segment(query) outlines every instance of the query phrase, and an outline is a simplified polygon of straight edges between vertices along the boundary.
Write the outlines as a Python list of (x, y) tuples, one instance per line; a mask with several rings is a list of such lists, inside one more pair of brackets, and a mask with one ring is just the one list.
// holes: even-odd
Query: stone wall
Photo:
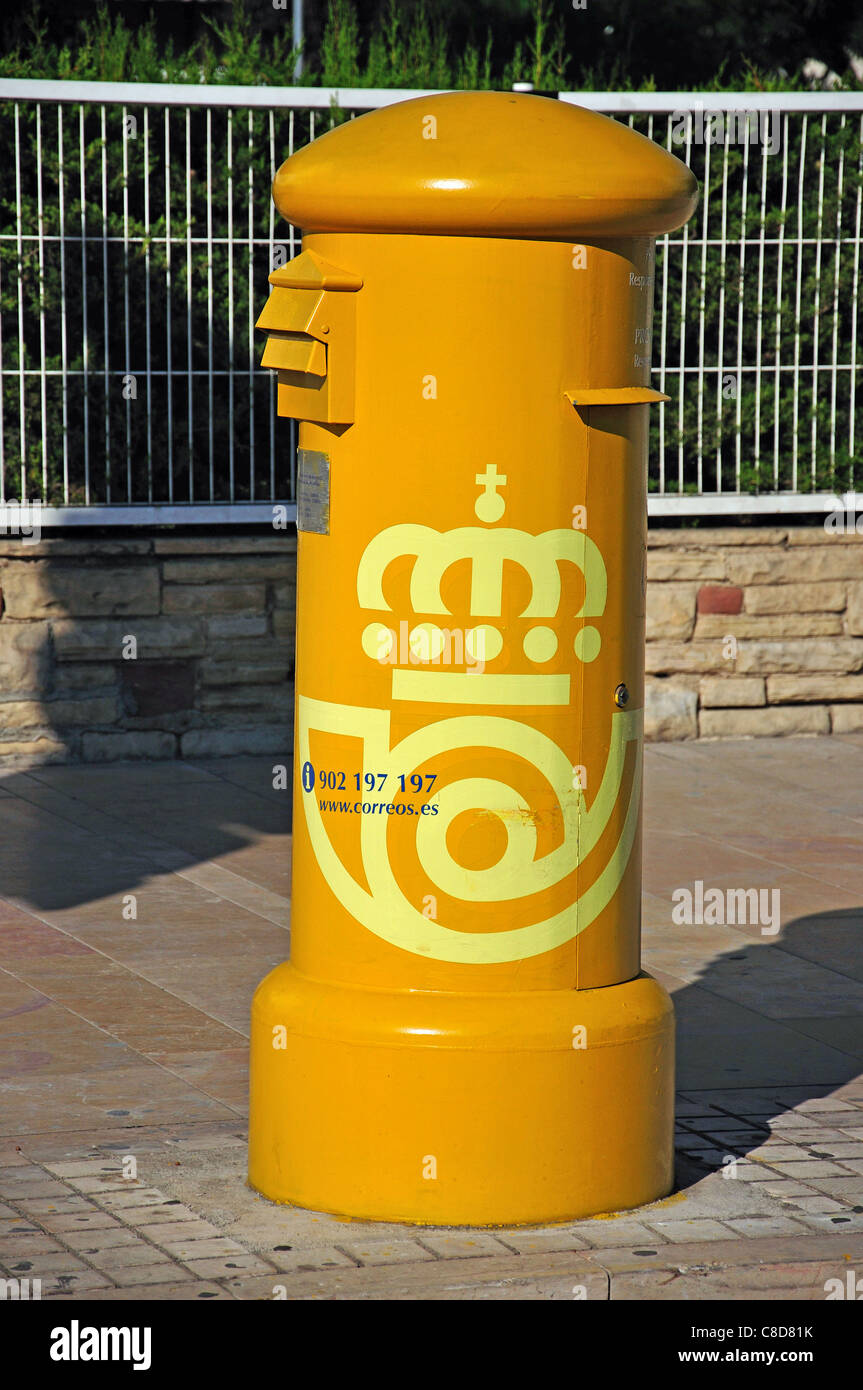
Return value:
[(830, 532), (819, 524), (805, 526), (673, 529), (651, 528), (648, 549), (646, 726), (649, 739), (704, 738), (863, 731), (863, 534)]
[[(0, 537), (0, 759), (3, 763), (220, 756), (235, 753), (286, 753), (292, 737), (296, 537), (280, 532), (184, 534), (132, 531), (50, 538), (35, 546)], [(653, 740), (863, 731), (863, 535), (832, 534), (817, 525), (777, 528), (651, 528), (648, 553), (647, 736)]]
[(137, 532), (42, 540), (38, 546), (0, 537), (0, 760), (101, 762), (133, 758), (211, 757), (239, 753), (285, 753), (291, 743), (294, 646), (296, 537), (269, 529), (266, 533), (189, 535)]

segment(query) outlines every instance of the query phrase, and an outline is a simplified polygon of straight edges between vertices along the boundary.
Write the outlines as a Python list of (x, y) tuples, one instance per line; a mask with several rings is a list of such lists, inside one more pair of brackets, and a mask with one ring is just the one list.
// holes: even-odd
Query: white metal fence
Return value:
[[(402, 91), (243, 88), (0, 80), (0, 120), (7, 157), (0, 169), (0, 525), (14, 499), (41, 499), (43, 524), (270, 520), (273, 503), (294, 501), (295, 427), (276, 416), (273, 374), (261, 370), (253, 325), (266, 296), (276, 248), (295, 255), (299, 233), (276, 222), (268, 188), (275, 169), (291, 152), (346, 116), (422, 93)], [(655, 383), (673, 398), (656, 416), (650, 441), (651, 514), (815, 511), (862, 480), (856, 408), (863, 389), (859, 362), (861, 219), (863, 200), (863, 93), (763, 94), (574, 93), (561, 97), (624, 120), (687, 160), (702, 184), (702, 203), (687, 228), (658, 242), (653, 357)]]

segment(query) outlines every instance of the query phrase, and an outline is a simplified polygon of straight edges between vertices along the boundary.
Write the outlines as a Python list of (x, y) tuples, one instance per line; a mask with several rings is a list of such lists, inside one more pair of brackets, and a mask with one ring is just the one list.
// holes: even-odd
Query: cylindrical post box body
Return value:
[(270, 335), (264, 361), (279, 369), (279, 411), (300, 417), (297, 666), (292, 956), (260, 985), (253, 1004), (250, 1183), (270, 1198), (360, 1217), (454, 1225), (545, 1222), (637, 1205), (665, 1194), (672, 1185), (673, 1024), (670, 1000), (640, 968), (640, 856), (647, 437), (653, 272), (653, 235), (681, 223), (694, 207), (694, 181), (679, 161), (606, 119), (536, 97), (454, 94), (395, 106), (329, 134), (286, 164), (275, 181), (278, 207), (306, 229), (301, 256), (272, 275), (274, 291), (260, 324)]

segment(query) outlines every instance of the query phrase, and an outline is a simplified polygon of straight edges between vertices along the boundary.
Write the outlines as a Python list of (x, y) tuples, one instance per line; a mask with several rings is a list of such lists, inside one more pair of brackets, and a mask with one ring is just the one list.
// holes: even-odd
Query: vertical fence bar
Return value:
[[(651, 376), (656, 369), (653, 364), (653, 354), (654, 340), (653, 321), (651, 320), (647, 353), (651, 364)], [(656, 254), (656, 247), (654, 247), (654, 306), (656, 302), (656, 292), (658, 281), (658, 258)], [(647, 138), (653, 139), (653, 113), (647, 116)], [(663, 475), (661, 461), (661, 449), (660, 452), (660, 491), (662, 486), (662, 479)]]
[(147, 480), (148, 502), (152, 503), (153, 499), (152, 389), (152, 376), (151, 371), (152, 353), (151, 349), (152, 333), (151, 326), (150, 233), (149, 124), (149, 107), (145, 106), (144, 111), (144, 225), (145, 251), (145, 334), (147, 397)]
[[(660, 325), (660, 370), (659, 391), (665, 393), (667, 361), (668, 291), (670, 245), (668, 232), (663, 236), (663, 268)], [(665, 410), (659, 410), (659, 490), (662, 495), (666, 492), (665, 447)], [(671, 116), (666, 121), (666, 147), (671, 150)]]
[(235, 451), (234, 428), (234, 295), (233, 272), (233, 160), (232, 139), (233, 111), (229, 108), (227, 114), (226, 150), (227, 154), (227, 289), (228, 311), (227, 333), (228, 343), (228, 447), (229, 469), (229, 501), (235, 501)]
[(737, 346), (735, 414), (735, 492), (739, 493), (741, 488), (742, 440), (742, 391), (743, 369), (743, 311), (745, 288), (745, 266), (749, 154), (749, 116), (742, 127), (744, 136), (743, 151), (743, 173), (741, 199), (740, 254), (738, 282)]
[[(678, 491), (682, 494), (685, 490), (684, 467), (684, 430), (686, 383), (686, 323), (689, 229), (688, 225), (684, 225), (682, 232), (679, 340), (678, 404)], [(688, 166), (691, 160), (692, 140), (692, 121), (686, 127), (685, 161)]]
[(67, 344), (66, 277), (65, 233), (65, 171), (63, 125), (63, 106), (59, 103), (57, 108), (58, 124), (58, 207), (59, 229), (60, 281), (61, 385), (62, 450), (63, 462), (63, 501), (67, 506), (69, 502), (68, 412), (68, 367)]
[(789, 143), (790, 136), (789, 119), (787, 112), (784, 118), (783, 143), (783, 166), (777, 253), (776, 310), (774, 351), (775, 363), (774, 464), (774, 486), (779, 489), (780, 461), (781, 348), (782, 344), (782, 311), (784, 238), (787, 207), (788, 183)]
[(766, 120), (761, 142), (762, 173), (759, 218), (759, 244), (757, 280), (755, 401), (753, 450), (756, 485), (760, 488), (761, 476), (761, 413), (762, 391), (762, 347), (764, 316), (764, 290), (767, 190), (768, 144), (768, 131), (770, 115), (766, 112)]
[(193, 391), (193, 329), (192, 320), (193, 286), (192, 235), (191, 166), (191, 111), (188, 105), (185, 110), (186, 118), (186, 276), (187, 280), (186, 299), (187, 363), (187, 423), (188, 445), (188, 500), (191, 504), (194, 500), (193, 419), (194, 402)]
[(103, 305), (105, 421), (105, 501), (111, 503), (111, 445), (109, 349), (108, 242), (107, 167), (107, 145), (106, 108), (103, 102), (101, 109), (101, 153), (102, 235)]
[(811, 479), (814, 490), (817, 483), (817, 399), (818, 395), (819, 343), (821, 291), (823, 211), (826, 142), (826, 114), (822, 117), (821, 128), (821, 156), (819, 162), (818, 195), (816, 233), (816, 251), (813, 320), (812, 396), (811, 411)]
[(248, 114), (248, 285), (248, 387), (249, 409), (249, 499), (254, 500), (256, 494), (255, 479), (255, 397), (254, 304), (254, 193), (253, 166), (254, 132), (254, 113), (250, 107)]
[(722, 492), (722, 396), (724, 368), (725, 290), (725, 280), (727, 237), (729, 138), (728, 123), (725, 122), (723, 153), (721, 208), (720, 252), (717, 363), (716, 412), (716, 430), (717, 434), (716, 455), (716, 492)]
[(124, 296), (124, 375), (126, 379), (124, 386), (126, 462), (126, 502), (132, 503), (131, 426), (131, 405), (132, 401), (130, 377), (132, 373), (130, 343), (130, 297), (129, 274), (129, 203), (128, 132), (127, 108), (123, 105), (122, 112), (123, 227), (123, 274)]
[(82, 282), (82, 326), (83, 408), (85, 484), (85, 505), (91, 505), (90, 487), (89, 432), (89, 351), (88, 328), (87, 283), (87, 232), (86, 199), (85, 136), (85, 108), (83, 102), (79, 107), (80, 206)]
[(166, 107), (164, 113), (165, 165), (165, 253), (166, 263), (165, 280), (166, 302), (166, 382), (168, 499), (172, 504), (174, 500), (173, 455), (173, 369), (172, 346), (172, 321), (171, 317), (172, 303), (171, 186), (170, 139), (170, 108)]
[(699, 493), (703, 492), (703, 441), (706, 312), (707, 254), (709, 228), (709, 194), (711, 141), (706, 141), (704, 146), (705, 156), (704, 177), (703, 186), (701, 250), (699, 305), (698, 358), (696, 463), (697, 469), (697, 484)]
[(215, 497), (214, 482), (214, 387), (213, 370), (214, 358), (213, 335), (213, 265), (212, 176), (212, 112), (208, 107), (206, 127), (207, 193), (207, 219), (206, 224), (207, 254), (208, 376), (208, 453), (209, 501), (213, 501)]
[(801, 337), (800, 329), (802, 292), (802, 265), (804, 238), (803, 205), (804, 201), (804, 177), (807, 130), (807, 118), (804, 114), (801, 125), (801, 142), (798, 178), (797, 221), (797, 262), (795, 308), (793, 372), (792, 491), (798, 491), (798, 443), (800, 359)]
[(42, 501), (47, 502), (49, 498), (47, 425), (48, 421), (47, 399), (46, 347), (44, 243), (45, 239), (43, 197), (42, 126), (41, 113), (41, 104), (36, 104), (36, 136), (37, 154), (36, 159), (39, 293), (40, 363), (40, 382), (42, 477)]
[(23, 242), (20, 140), (20, 107), (15, 103), (15, 160), (16, 216), (17, 282), (18, 323), (19, 427), (20, 500), (24, 502), (27, 498), (26, 461), (26, 435), (25, 354), (23, 282)]
[[(830, 484), (835, 487), (837, 428), (839, 300), (840, 270), (842, 239), (842, 204), (844, 193), (844, 161), (845, 153), (844, 138), (841, 142), (837, 176), (837, 202), (832, 319), (832, 346), (830, 426)], [(840, 121), (840, 132), (844, 133), (847, 124), (844, 112)]]

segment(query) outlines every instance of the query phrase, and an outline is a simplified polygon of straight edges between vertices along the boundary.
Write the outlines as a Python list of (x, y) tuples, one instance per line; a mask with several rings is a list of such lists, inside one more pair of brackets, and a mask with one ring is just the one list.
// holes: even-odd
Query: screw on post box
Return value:
[(641, 969), (639, 939), (647, 444), (650, 406), (668, 398), (650, 384), (654, 238), (681, 226), (696, 207), (696, 181), (680, 161), (618, 122), (532, 93), (448, 93), (395, 104), (335, 128), (289, 158), (273, 180), (277, 210), (304, 230), (302, 252), (270, 276), (272, 292), (257, 324), (268, 336), (262, 363), (278, 372), (278, 413), (298, 419), (298, 580), (292, 955), (258, 986), (252, 1012), (249, 1182), (268, 1198), (355, 1217), (462, 1226), (548, 1222), (636, 1206), (672, 1188), (673, 1011), (666, 992)]

